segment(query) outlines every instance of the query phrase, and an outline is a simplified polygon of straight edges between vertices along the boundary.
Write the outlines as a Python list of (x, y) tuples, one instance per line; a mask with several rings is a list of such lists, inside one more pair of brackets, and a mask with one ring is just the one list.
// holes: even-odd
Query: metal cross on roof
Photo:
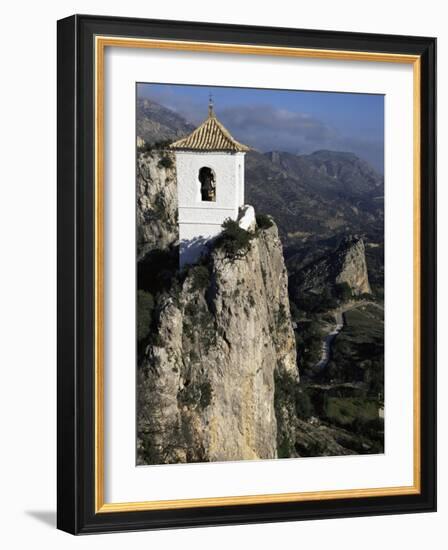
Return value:
[(213, 107), (213, 97), (211, 91), (209, 94), (209, 98), (208, 113), (209, 117), (210, 117), (214, 116)]

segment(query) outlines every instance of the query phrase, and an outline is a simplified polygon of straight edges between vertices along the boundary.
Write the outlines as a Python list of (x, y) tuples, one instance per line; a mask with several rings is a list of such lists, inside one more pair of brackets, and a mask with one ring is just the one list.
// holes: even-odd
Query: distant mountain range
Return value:
[[(278, 224), (283, 243), (287, 247), (300, 243), (331, 238), (338, 234), (356, 233), (370, 241), (382, 240), (383, 230), (384, 180), (369, 164), (352, 153), (321, 150), (307, 155), (299, 155), (278, 151), (263, 153), (253, 150), (246, 155), (246, 202), (253, 205), (257, 212), (271, 214)], [(141, 98), (137, 100), (137, 136), (149, 143), (177, 139), (192, 131), (194, 126), (177, 113), (149, 99)]]
[[(139, 343), (138, 400), (138, 464), (282, 457), (377, 453), (384, 451), (384, 423), (377, 417), (384, 385), (382, 301), (384, 290), (384, 180), (370, 165), (352, 153), (321, 150), (304, 156), (280, 151), (262, 152), (251, 150), (245, 156), (245, 202), (254, 206), (257, 214), (271, 214), (279, 228), (279, 241), (275, 225), (263, 229), (260, 222), (247, 253), (237, 261), (223, 262), (219, 251), (203, 265), (193, 267), (179, 286), (177, 242), (177, 189), (175, 155), (162, 144), (141, 149), (142, 141), (149, 145), (182, 138), (195, 127), (178, 114), (149, 99), (137, 100), (137, 188), (139, 319), (142, 337)], [(207, 438), (210, 418), (224, 437)], [(321, 367), (323, 343), (328, 347), (325, 371)], [(328, 339), (338, 324), (338, 335), (331, 348)], [(258, 380), (248, 392), (242, 380)], [(296, 360), (302, 376), (302, 383), (295, 378)], [(341, 312), (354, 315), (345, 322)], [(225, 265), (225, 274), (216, 275)], [(373, 313), (366, 307), (374, 303)]]
[(174, 140), (184, 136), (194, 130), (194, 126), (190, 124), (182, 117), (173, 111), (151, 100), (144, 98), (137, 98), (136, 124), (137, 136), (141, 138), (147, 143), (153, 143), (166, 140)]
[(300, 156), (283, 152), (260, 153), (250, 152), (246, 158), (246, 200), (259, 211), (267, 212), (274, 216), (278, 224), (285, 246), (297, 241), (328, 238), (337, 233), (357, 233), (364, 234), (382, 231), (383, 219), (383, 179), (366, 163), (350, 153), (318, 151), (312, 154)]

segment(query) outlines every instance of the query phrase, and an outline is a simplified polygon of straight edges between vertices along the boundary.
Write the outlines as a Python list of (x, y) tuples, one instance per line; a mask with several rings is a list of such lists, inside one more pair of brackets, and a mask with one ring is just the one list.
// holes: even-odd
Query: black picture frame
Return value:
[[(57, 528), (75, 534), (184, 527), (239, 524), (436, 511), (436, 169), (436, 38), (247, 26), (78, 15), (58, 21), (58, 273), (58, 384), (57, 415), (58, 421)], [(421, 448), (421, 489), (419, 494), (241, 505), (95, 513), (95, 440), (94, 319), (95, 299), (94, 292), (95, 230), (94, 61), (93, 48), (96, 35), (195, 41), (364, 52), (378, 52), (419, 56), (421, 61), (421, 180), (421, 315), (420, 319), (421, 349)]]

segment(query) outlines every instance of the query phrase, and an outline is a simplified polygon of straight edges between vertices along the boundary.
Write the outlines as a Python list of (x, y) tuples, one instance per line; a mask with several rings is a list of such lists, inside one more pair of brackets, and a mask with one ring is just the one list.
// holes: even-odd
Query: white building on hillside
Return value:
[(237, 142), (215, 116), (213, 106), (210, 100), (208, 118), (188, 136), (171, 144), (171, 148), (175, 151), (177, 175), (180, 253), (180, 267), (195, 263), (201, 255), (209, 240), (221, 232), (221, 226), (226, 218), (238, 219), (240, 207), (244, 205), (244, 157), (249, 147)]

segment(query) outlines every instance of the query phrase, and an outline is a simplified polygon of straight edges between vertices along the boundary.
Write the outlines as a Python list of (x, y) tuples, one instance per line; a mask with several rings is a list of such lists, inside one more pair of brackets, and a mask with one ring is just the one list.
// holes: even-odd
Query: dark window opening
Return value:
[(207, 201), (212, 202), (216, 201), (216, 180), (215, 175), (212, 169), (208, 167), (202, 167), (199, 171), (199, 180), (201, 184), (201, 201)]

